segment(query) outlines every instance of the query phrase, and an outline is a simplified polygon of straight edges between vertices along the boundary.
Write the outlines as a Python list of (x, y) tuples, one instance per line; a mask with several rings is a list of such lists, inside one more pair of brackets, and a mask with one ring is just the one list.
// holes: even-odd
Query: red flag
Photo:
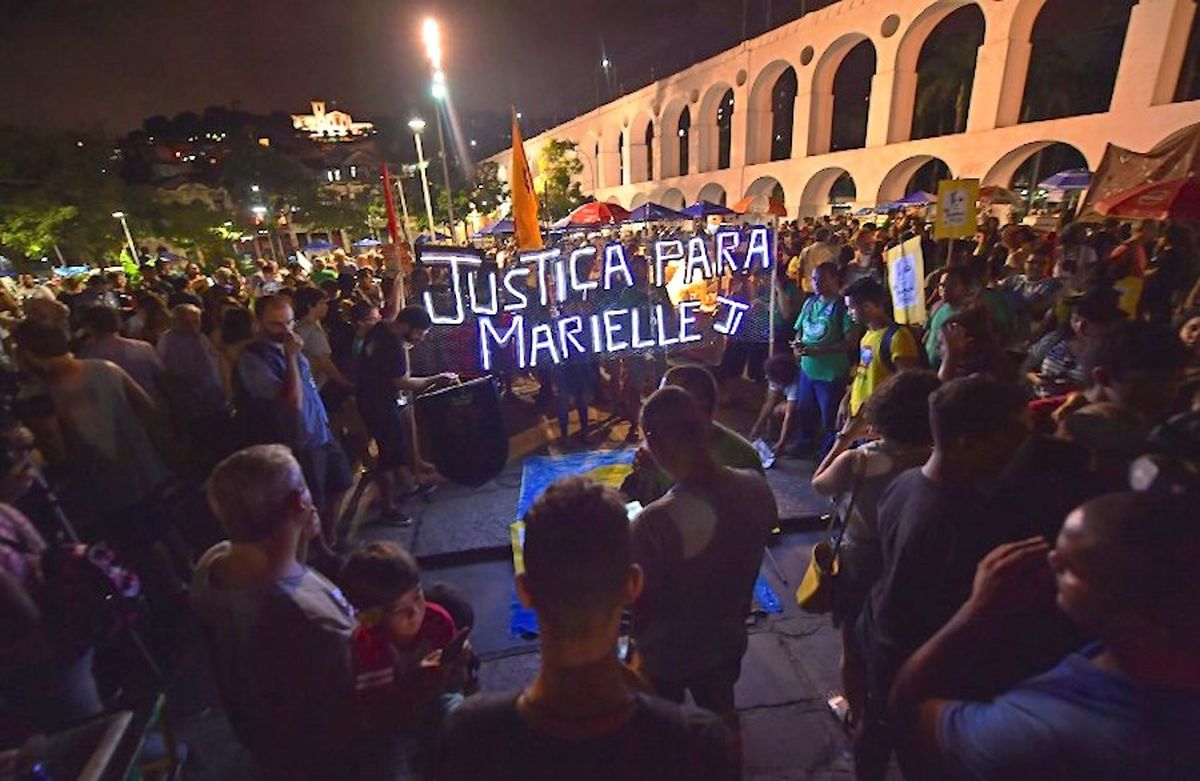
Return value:
[(382, 164), (382, 177), (388, 227), (388, 231), (393, 245), (400, 245), (398, 225), (396, 216), (391, 182), (386, 162)]

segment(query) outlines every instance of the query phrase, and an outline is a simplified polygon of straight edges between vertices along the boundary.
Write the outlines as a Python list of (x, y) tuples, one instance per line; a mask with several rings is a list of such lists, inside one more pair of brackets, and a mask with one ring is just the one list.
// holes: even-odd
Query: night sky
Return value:
[[(138, 127), (145, 117), (235, 103), (248, 112), (303, 111), (311, 98), (326, 99), (360, 117), (401, 114), (427, 102), (428, 70), (419, 36), (420, 21), (430, 12), (442, 22), (445, 66), (458, 111), (506, 110), (511, 102), (531, 116), (562, 120), (595, 105), (602, 38), (616, 67), (611, 90), (643, 84), (652, 69), (660, 76), (736, 42), (741, 37), (743, 4), (732, 0), (447, 0), (435, 4), (373, 0), (0, 0), (0, 95), (8, 111), (0, 122), (59, 128), (98, 126), (116, 135)], [(765, 29), (766, 0), (746, 2), (750, 35)], [(773, 25), (790, 19), (789, 4), (775, 2)], [(611, 89), (600, 80), (602, 98)]]

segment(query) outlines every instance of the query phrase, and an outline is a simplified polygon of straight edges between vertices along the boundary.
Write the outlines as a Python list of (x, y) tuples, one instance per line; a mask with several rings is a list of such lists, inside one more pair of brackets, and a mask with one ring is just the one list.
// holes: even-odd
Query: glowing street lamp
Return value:
[(120, 221), (121, 225), (131, 253), (131, 262), (137, 263), (138, 259), (138, 255), (136, 249), (126, 218), (125, 212), (119, 210), (112, 213), (112, 217)]
[(427, 172), (427, 164), (424, 158), (421, 135), (426, 126), (425, 121), (419, 117), (411, 119), (408, 123), (409, 128), (413, 131), (418, 158), (418, 166), (421, 177), (424, 200), (431, 234), (435, 233), (434, 223)]
[(455, 220), (453, 208), (453, 197), (441, 119), (442, 112), (446, 110), (445, 102), (448, 94), (445, 74), (442, 68), (442, 51), (440, 41), (440, 30), (437, 21), (432, 18), (426, 18), (423, 23), (422, 34), (427, 56), (433, 70), (431, 93), (435, 101), (435, 120), (437, 125), (440, 153), (447, 199), (448, 214), (452, 235), (454, 231)]

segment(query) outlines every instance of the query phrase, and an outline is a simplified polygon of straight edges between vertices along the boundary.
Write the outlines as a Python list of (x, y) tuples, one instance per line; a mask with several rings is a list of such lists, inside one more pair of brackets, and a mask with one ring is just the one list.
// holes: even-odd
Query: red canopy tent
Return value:
[(1200, 182), (1191, 176), (1141, 185), (1111, 195), (1096, 203), (1096, 210), (1106, 216), (1131, 219), (1179, 220), (1184, 219), (1195, 220), (1200, 219)]
[(619, 205), (605, 202), (591, 202), (578, 207), (567, 216), (566, 223), (571, 226), (595, 226), (620, 223), (626, 220), (629, 216), (630, 212)]

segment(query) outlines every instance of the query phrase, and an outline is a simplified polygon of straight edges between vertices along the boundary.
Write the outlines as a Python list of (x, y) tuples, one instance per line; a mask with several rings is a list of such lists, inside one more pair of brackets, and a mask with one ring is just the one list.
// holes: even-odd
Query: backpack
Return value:
[(915, 329), (910, 326), (892, 323), (886, 331), (881, 343), (881, 353), (880, 358), (891, 374), (896, 372), (896, 366), (892, 354), (892, 341), (896, 334), (902, 328), (908, 331), (916, 346), (916, 355), (917, 367), (921, 369), (930, 369), (931, 364), (925, 351), (923, 341), (919, 336)]

